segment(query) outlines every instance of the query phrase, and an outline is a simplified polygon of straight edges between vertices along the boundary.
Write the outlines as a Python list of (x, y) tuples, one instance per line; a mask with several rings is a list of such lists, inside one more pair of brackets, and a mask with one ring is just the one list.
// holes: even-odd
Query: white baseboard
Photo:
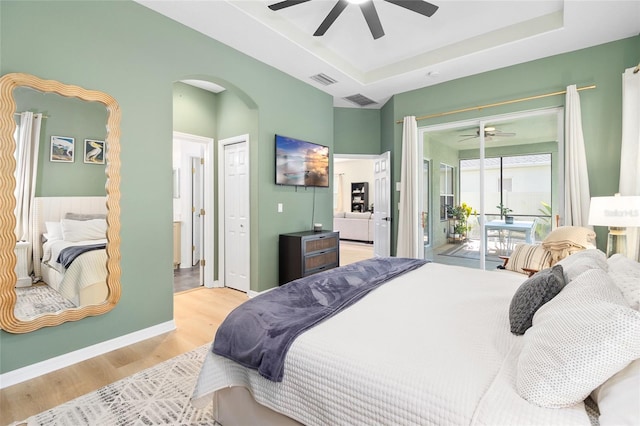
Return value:
[(0, 375), (0, 389), (8, 387), (77, 363), (138, 342), (175, 330), (176, 328), (175, 322), (172, 320), (166, 322), (103, 342), (30, 365)]

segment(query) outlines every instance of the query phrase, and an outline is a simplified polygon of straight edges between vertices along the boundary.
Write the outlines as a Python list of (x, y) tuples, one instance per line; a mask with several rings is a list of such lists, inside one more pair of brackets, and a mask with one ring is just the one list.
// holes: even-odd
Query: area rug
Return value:
[(39, 315), (54, 313), (63, 310), (77, 307), (72, 303), (47, 285), (42, 284), (25, 287), (15, 288), (17, 298), (14, 310), (16, 317), (20, 319), (31, 319)]
[[(439, 255), (470, 259), (479, 260), (480, 256), (479, 246), (480, 242), (479, 240), (468, 240), (468, 241), (455, 245), (439, 254)], [(485, 257), (486, 260), (501, 262), (500, 258), (497, 256), (495, 247), (489, 247), (489, 253)]]
[(92, 392), (31, 417), (25, 421), (14, 423), (10, 426), (26, 425), (31, 426), (72, 426), (98, 425), (102, 426), (181, 425), (214, 425), (212, 403), (200, 411), (196, 409), (189, 402), (203, 359), (211, 344), (206, 344), (195, 349)]

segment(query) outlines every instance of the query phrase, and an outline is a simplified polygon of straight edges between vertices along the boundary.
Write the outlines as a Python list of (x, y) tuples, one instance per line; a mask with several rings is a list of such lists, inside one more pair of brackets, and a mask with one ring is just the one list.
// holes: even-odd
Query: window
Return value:
[[(551, 205), (552, 187), (551, 153), (546, 153), (497, 157), (485, 159), (485, 175), (488, 182), (497, 182), (496, 186), (488, 185), (485, 194), (485, 206), (486, 214), (493, 215), (499, 215), (498, 204), (511, 209), (514, 216), (525, 216), (530, 217), (547, 216), (540, 211), (545, 204)], [(460, 160), (460, 174), (461, 197), (469, 204), (478, 206), (480, 201), (479, 184), (479, 159)]]
[(454, 206), (454, 190), (453, 167), (442, 163), (440, 165), (440, 220), (447, 220), (447, 206)]

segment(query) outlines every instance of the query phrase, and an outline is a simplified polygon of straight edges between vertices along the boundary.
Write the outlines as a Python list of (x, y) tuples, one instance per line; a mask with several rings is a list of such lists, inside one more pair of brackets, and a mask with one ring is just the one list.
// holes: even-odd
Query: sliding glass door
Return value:
[(494, 268), (503, 263), (502, 258), (510, 255), (516, 244), (541, 242), (563, 211), (563, 194), (562, 110), (558, 108), (520, 113), (421, 128), (424, 155), (440, 168), (432, 173), (430, 181), (423, 179), (431, 187), (431, 209), (441, 214), (430, 216), (430, 248), (425, 250), (425, 257), (436, 262), (480, 268)]

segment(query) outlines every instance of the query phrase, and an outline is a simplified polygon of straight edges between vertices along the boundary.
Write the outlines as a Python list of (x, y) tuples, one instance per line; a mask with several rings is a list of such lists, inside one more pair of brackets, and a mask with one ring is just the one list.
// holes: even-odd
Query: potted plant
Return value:
[(457, 221), (454, 225), (452, 231), (454, 238), (459, 239), (465, 237), (469, 229), (468, 222), (468, 218), (473, 210), (471, 206), (467, 205), (465, 202), (460, 205), (454, 206), (447, 206), (447, 212), (449, 217)]
[(502, 218), (504, 216), (505, 223), (509, 224), (513, 222), (514, 218), (508, 214), (514, 211), (513, 210), (505, 206), (501, 203), (500, 204), (496, 206), (500, 211), (500, 214)]

